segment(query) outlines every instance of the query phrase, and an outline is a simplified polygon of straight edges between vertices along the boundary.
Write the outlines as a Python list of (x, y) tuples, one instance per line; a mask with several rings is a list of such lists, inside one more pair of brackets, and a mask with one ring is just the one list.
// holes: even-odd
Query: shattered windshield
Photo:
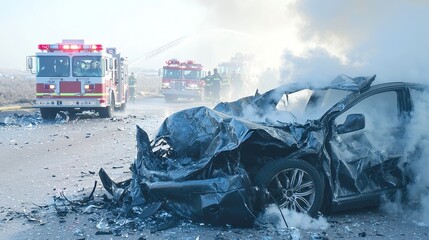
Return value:
[(292, 122), (305, 123), (309, 119), (318, 119), (335, 104), (347, 96), (351, 92), (343, 90), (331, 89), (320, 89), (316, 90), (304, 89), (292, 93), (286, 94), (288, 93), (283, 94), (280, 99), (277, 103), (275, 109), (277, 116), (274, 116), (278, 119), (270, 119), (282, 122)]
[(65, 56), (38, 56), (37, 59), (37, 63), (36, 76), (39, 77), (66, 77), (70, 76), (70, 70), (69, 57)]

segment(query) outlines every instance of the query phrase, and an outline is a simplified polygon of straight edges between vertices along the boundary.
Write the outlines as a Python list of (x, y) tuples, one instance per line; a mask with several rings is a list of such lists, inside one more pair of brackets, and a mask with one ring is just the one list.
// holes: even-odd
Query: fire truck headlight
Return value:
[(199, 86), (196, 84), (189, 84), (189, 87), (192, 88), (196, 88)]
[(54, 88), (55, 90), (55, 85), (54, 84), (50, 84), (49, 87), (49, 89), (53, 90)]
[(95, 88), (96, 87), (92, 84), (87, 84), (84, 86), (85, 90), (91, 90)]
[(166, 82), (165, 82), (161, 85), (165, 88), (169, 88), (170, 87), (170, 83)]

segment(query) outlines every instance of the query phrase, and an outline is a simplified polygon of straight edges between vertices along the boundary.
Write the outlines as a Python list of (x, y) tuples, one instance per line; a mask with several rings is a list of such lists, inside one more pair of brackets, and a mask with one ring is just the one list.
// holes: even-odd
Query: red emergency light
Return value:
[(39, 44), (38, 47), (38, 49), (43, 51), (44, 50), (49, 50), (49, 44)]
[(92, 52), (93, 51), (102, 51), (104, 47), (100, 44), (85, 45), (81, 44), (39, 44), (38, 47), (39, 50), (44, 51), (52, 52), (54, 51), (73, 52), (88, 51)]
[(169, 60), (166, 62), (168, 65), (175, 64), (179, 65), (181, 63), (176, 59), (173, 59)]
[(79, 51), (83, 49), (82, 45), (74, 44), (62, 44), (64, 45), (59, 45), (59, 49), (65, 51)]
[(100, 51), (104, 49), (103, 48), (101, 44), (93, 44), (95, 45), (91, 45), (91, 49), (96, 51)]

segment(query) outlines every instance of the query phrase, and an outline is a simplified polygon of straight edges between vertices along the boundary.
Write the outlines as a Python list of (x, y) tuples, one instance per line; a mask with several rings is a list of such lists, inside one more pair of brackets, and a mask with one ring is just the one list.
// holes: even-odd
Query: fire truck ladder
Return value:
[(183, 36), (160, 47), (152, 51), (147, 53), (133, 61), (130, 65), (142, 61), (144, 61), (153, 57), (167, 50), (176, 46), (184, 41), (189, 36)]

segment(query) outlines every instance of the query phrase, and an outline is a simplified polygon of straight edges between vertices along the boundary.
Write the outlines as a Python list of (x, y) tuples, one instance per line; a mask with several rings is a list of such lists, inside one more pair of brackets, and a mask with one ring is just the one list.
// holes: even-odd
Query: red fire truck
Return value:
[(36, 97), (33, 103), (33, 107), (40, 108), (42, 118), (47, 119), (54, 119), (59, 111), (67, 111), (71, 115), (84, 111), (89, 110), (98, 112), (100, 117), (111, 117), (114, 110), (124, 110), (127, 102), (128, 92), (127, 77), (128, 79), (128, 66), (127, 59), (122, 57), (116, 52), (116, 48), (106, 48), (105, 51), (101, 44), (85, 44), (83, 40), (64, 40), (60, 43), (52, 44), (39, 44), (37, 48), (41, 51), (34, 56), (27, 57), (27, 69), (36, 75)]
[(171, 102), (176, 100), (181, 97), (186, 98), (191, 98), (199, 101), (203, 99), (204, 91), (204, 82), (202, 79), (204, 76), (203, 66), (200, 64), (198, 64), (191, 60), (185, 62), (181, 62), (176, 59), (172, 59), (167, 61), (165, 66), (163, 67), (162, 76), (162, 83), (161, 92), (164, 96), (167, 102)]

